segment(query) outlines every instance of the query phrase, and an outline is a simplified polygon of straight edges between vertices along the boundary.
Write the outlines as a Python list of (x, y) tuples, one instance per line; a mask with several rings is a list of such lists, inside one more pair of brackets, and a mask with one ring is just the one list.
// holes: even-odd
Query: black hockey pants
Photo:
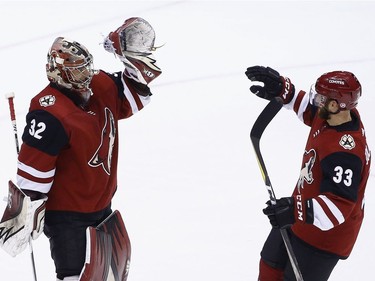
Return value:
[(68, 276), (80, 275), (82, 269), (85, 261), (86, 251), (86, 227), (91, 226), (95, 227), (100, 223), (112, 212), (110, 206), (105, 209), (94, 213), (83, 213), (54, 211), (46, 211), (44, 232), (49, 239), (50, 245), (51, 255), (55, 265), (58, 280)]
[[(304, 281), (327, 281), (330, 275), (340, 258), (335, 255), (321, 251), (313, 247), (308, 245), (291, 233), (291, 231), (288, 231), (293, 250), (297, 259)], [(296, 281), (295, 276), (281, 235), (279, 229), (272, 229), (263, 247), (261, 254), (262, 260), (272, 267), (284, 270), (284, 281)]]

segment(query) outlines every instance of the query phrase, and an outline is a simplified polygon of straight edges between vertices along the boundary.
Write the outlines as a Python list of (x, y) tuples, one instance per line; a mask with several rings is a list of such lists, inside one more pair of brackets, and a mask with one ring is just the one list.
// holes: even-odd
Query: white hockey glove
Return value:
[(125, 65), (125, 75), (137, 82), (147, 85), (153, 80), (161, 74), (161, 69), (156, 65), (156, 61), (152, 53), (157, 48), (154, 47), (155, 39), (155, 32), (151, 25), (144, 19), (138, 17), (134, 17), (126, 20), (123, 25), (122, 25), (114, 31), (109, 33), (109, 34), (104, 40), (103, 45), (105, 50), (116, 55)]
[(30, 237), (34, 240), (38, 238), (43, 231), (44, 225), (45, 207), (45, 203), (48, 197), (43, 194), (42, 198), (32, 201), (30, 197), (28, 196), (11, 181), (9, 181), (8, 205), (7, 205), (0, 223), (0, 247), (4, 249), (9, 254), (14, 257), (23, 251), (26, 247), (29, 241)]

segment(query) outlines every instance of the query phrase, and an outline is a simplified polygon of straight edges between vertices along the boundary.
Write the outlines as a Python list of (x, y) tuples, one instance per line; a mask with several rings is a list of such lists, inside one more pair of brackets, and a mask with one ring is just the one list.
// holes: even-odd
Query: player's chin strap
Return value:
[(119, 211), (116, 210), (110, 215), (96, 228), (88, 227), (86, 231), (86, 258), (84, 267), (78, 279), (73, 280), (86, 281), (98, 280), (103, 281), (113, 281), (117, 280), (126, 281), (127, 279), (130, 263), (131, 250), (130, 241), (123, 221)]

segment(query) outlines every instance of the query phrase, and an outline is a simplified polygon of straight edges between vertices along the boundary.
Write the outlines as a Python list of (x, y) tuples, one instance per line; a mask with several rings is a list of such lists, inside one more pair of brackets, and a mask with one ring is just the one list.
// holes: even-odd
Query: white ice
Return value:
[[(154, 53), (164, 73), (151, 84), (154, 95), (152, 103), (140, 113), (121, 123), (119, 175), (119, 189), (113, 201), (113, 207), (122, 212), (132, 243), (132, 262), (128, 281), (190, 281), (194, 280), (237, 281), (257, 280), (259, 253), (270, 227), (261, 210), (268, 198), (249, 138), (250, 129), (266, 102), (249, 94), (249, 82), (244, 74), (246, 67), (259, 64), (273, 67), (283, 75), (290, 77), (297, 88), (307, 90), (321, 73), (333, 70), (346, 70), (354, 72), (362, 83), (363, 93), (359, 106), (366, 127), (370, 148), (375, 149), (374, 107), (375, 101), (375, 3), (368, 1), (173, 1), (22, 1), (1, 1), (0, 6), (0, 62), (1, 72), (0, 95), (15, 92), (18, 133), (21, 138), (30, 99), (48, 84), (45, 74), (46, 53), (55, 37), (62, 35), (75, 39), (88, 47), (94, 55), (96, 67), (110, 71), (120, 70), (123, 65), (110, 54), (105, 52), (100, 44), (102, 37), (119, 26), (127, 17), (140, 16), (148, 20), (156, 29), (157, 45), (165, 45)], [(261, 146), (275, 192), (278, 197), (290, 195), (297, 179), (308, 128), (298, 121), (294, 113), (283, 110), (268, 127), (261, 141)], [(339, 262), (331, 277), (332, 281), (373, 279), (373, 259), (375, 251), (375, 210), (374, 171), (368, 182), (366, 216), (356, 246), (348, 260)], [(16, 177), (16, 152), (7, 101), (4, 97), (0, 102), (1, 151), (0, 198), (7, 196), (7, 181)], [(28, 250), (13, 259), (0, 250), (0, 280), (33, 280)], [(39, 281), (54, 280), (54, 268), (47, 239), (44, 235), (33, 243)], [(0, 207), (5, 208), (5, 201)]]

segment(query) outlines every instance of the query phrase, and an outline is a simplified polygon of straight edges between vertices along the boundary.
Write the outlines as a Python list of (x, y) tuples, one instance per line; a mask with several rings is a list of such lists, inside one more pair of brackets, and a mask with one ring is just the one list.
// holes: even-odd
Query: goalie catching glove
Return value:
[(281, 76), (279, 74), (277, 71), (269, 67), (258, 66), (248, 67), (245, 73), (249, 80), (256, 82), (261, 82), (263, 85), (256, 84), (251, 86), (250, 89), (251, 92), (259, 97), (269, 100), (276, 98), (281, 98), (283, 104), (288, 104), (292, 99), (295, 93), (295, 89), (289, 78)]
[(155, 32), (151, 25), (144, 19), (138, 17), (134, 17), (126, 20), (123, 25), (122, 25), (106, 37), (103, 44), (105, 50), (116, 55), (125, 65), (125, 75), (139, 83), (146, 85), (149, 83), (161, 74), (161, 69), (156, 65), (156, 61), (152, 53), (156, 48), (154, 47), (155, 39)]
[(34, 240), (38, 238), (43, 231), (44, 225), (45, 207), (45, 203), (47, 199), (46, 195), (39, 193), (37, 197), (32, 200), (30, 196), (28, 196), (11, 181), (9, 181), (8, 205), (7, 205), (0, 223), (0, 247), (4, 249), (9, 254), (14, 257), (23, 251), (26, 247), (29, 241), (30, 237)]

